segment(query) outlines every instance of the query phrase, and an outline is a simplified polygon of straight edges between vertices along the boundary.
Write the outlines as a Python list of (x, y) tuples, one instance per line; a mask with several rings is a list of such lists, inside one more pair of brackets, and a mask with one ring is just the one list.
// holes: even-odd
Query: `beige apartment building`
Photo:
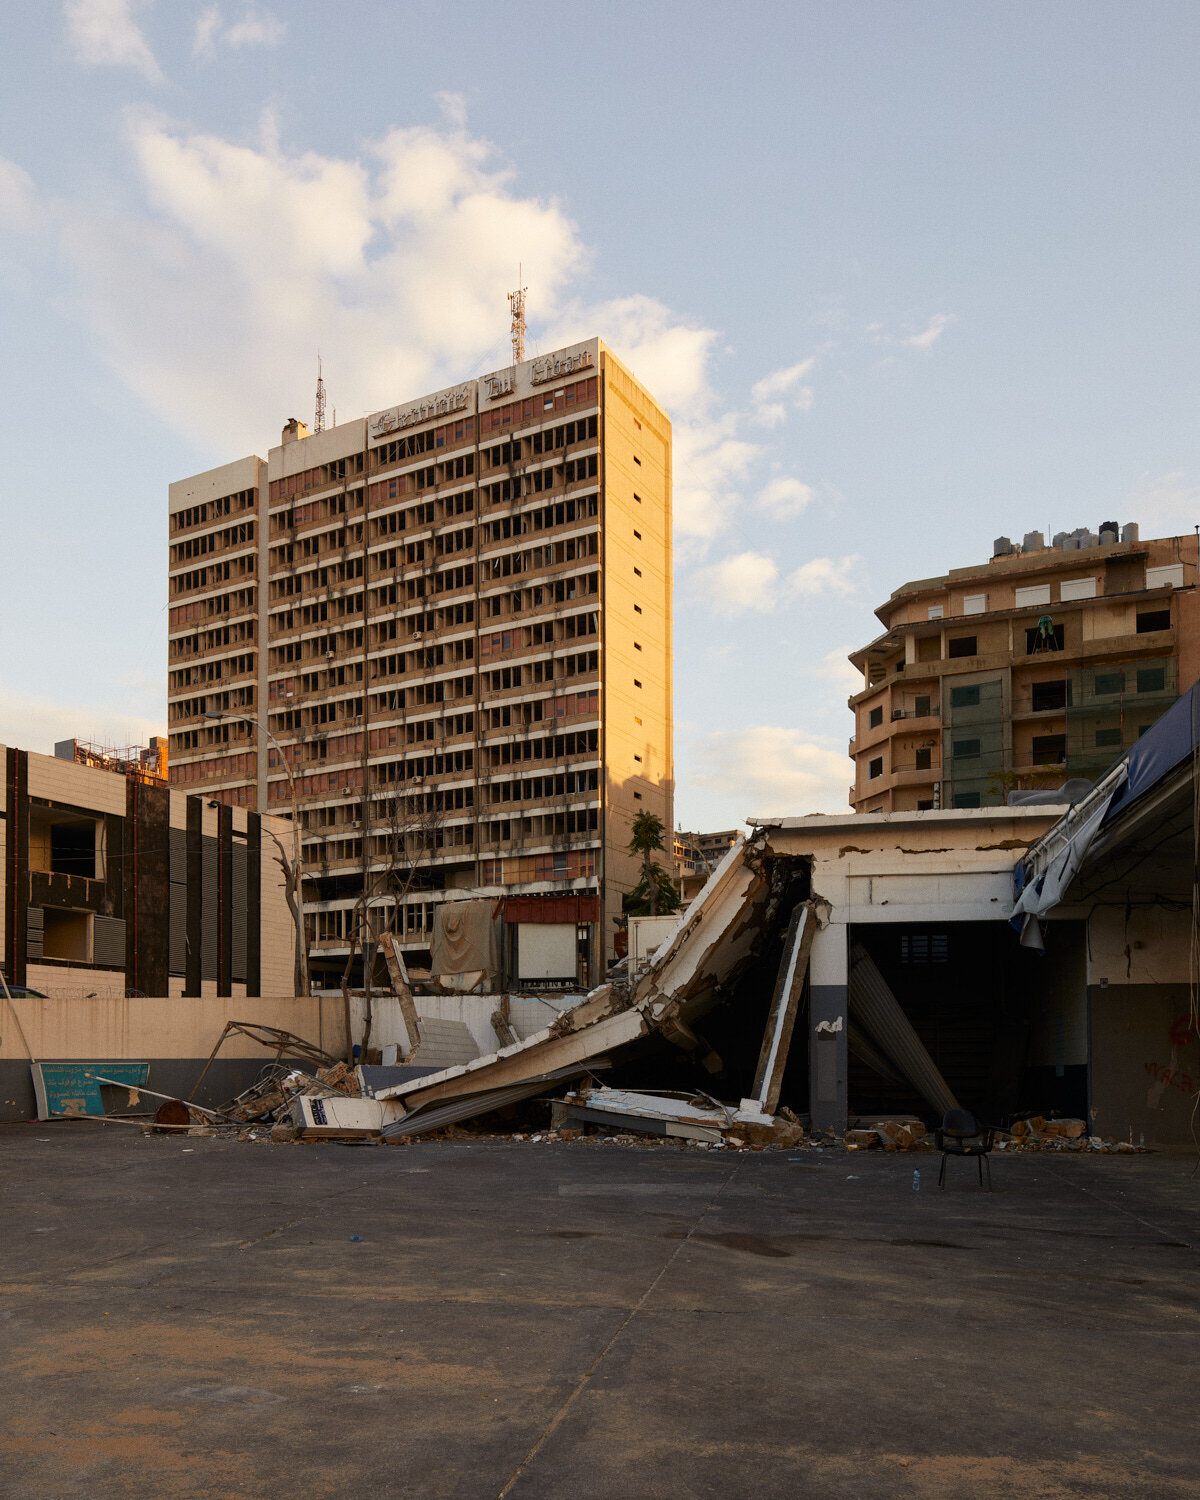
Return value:
[(555, 978), (573, 984), (597, 979), (613, 956), (614, 918), (640, 870), (627, 848), (633, 816), (646, 809), (672, 826), (671, 427), (666, 414), (597, 338), (315, 433), (291, 420), (278, 446), (170, 486), (170, 782), (237, 806), (289, 813), (294, 795), (303, 830), (303, 888), (315, 984), (338, 984), (354, 943), (361, 948), (364, 890), (374, 931), (397, 931), (415, 965), (429, 953), (439, 904), (475, 895), (502, 899), (514, 981), (524, 979), (520, 954), (547, 951), (534, 927), (572, 928), (575, 941)]
[(1130, 746), (1200, 675), (1200, 619), (1197, 595), (1197, 538), (1191, 535), (1139, 541), (1138, 526), (1105, 523), (1098, 532), (1059, 533), (1048, 547), (1041, 533), (1028, 533), (1020, 546), (998, 538), (991, 562), (904, 584), (876, 611), (885, 632), (849, 658), (864, 676), (864, 688), (848, 699), (856, 720), (850, 750), (856, 774), (849, 801), (856, 812), (998, 806), (1012, 790), (1060, 785), (1067, 777), (1093, 779)]

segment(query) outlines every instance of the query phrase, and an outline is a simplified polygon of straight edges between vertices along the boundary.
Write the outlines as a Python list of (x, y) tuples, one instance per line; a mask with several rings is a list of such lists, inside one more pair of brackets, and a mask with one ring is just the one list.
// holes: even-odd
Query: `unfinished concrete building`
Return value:
[(0, 821), (0, 946), (6, 982), (60, 999), (136, 994), (154, 997), (291, 995), (294, 991), (295, 928), (286, 903), (274, 836), (290, 844), (291, 826), (284, 820), (173, 791), (144, 769), (158, 758), (130, 759), (131, 774), (120, 774), (96, 764), (98, 756), (77, 757), (77, 741), (64, 741), (55, 757), (4, 747), (5, 778)]
[(1135, 742), (1200, 674), (1200, 601), (1197, 590), (1197, 538), (1191, 535), (1140, 541), (1137, 526), (1107, 523), (1096, 532), (1059, 533), (1047, 547), (1041, 533), (1028, 533), (1019, 547), (999, 537), (991, 562), (904, 584), (876, 611), (886, 631), (849, 658), (864, 676), (864, 687), (848, 700), (855, 715), (851, 804), (856, 811), (880, 812), (999, 805), (1012, 790), (1058, 786), (1067, 778), (1093, 779)]
[(647, 810), (672, 827), (671, 422), (601, 341), (593, 339), (318, 433), (289, 421), (279, 446), (171, 485), (169, 720), (172, 784), (238, 807), (287, 813), (295, 800), (303, 828), (304, 895), (315, 983), (362, 982), (361, 949), (386, 928), (398, 933), (410, 964), (428, 963), (440, 906), (467, 896), (489, 896), (504, 904), (507, 973), (524, 985), (596, 982), (614, 955), (615, 917), (640, 868), (627, 849), (633, 816)]

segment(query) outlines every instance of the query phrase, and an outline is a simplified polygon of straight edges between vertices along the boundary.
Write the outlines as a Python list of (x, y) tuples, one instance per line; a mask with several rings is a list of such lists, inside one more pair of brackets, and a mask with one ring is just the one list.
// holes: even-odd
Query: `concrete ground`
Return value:
[(0, 1128), (3, 1357), (0, 1398), (0, 1494), (27, 1497), (492, 1497), (819, 1497), (1194, 1496), (1200, 1483), (1200, 1437), (1194, 1420), (1200, 1352), (1200, 1181), (1188, 1156), (996, 1158), (990, 1197), (958, 1161), (948, 1192), (936, 1191), (937, 1158), (857, 1152), (699, 1153), (663, 1146), (452, 1141), (380, 1148), (257, 1144), (144, 1136), (134, 1128), (65, 1122)]

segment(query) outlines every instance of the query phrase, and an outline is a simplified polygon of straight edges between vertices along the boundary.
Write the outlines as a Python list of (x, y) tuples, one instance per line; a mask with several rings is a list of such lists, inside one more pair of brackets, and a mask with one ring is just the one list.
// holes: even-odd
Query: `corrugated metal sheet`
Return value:
[(231, 917), (232, 939), (232, 977), (234, 981), (244, 982), (246, 978), (247, 944), (247, 850), (244, 844), (234, 842), (232, 849), (232, 902)]
[(93, 962), (98, 965), (125, 967), (125, 920), (97, 915), (94, 919), (93, 934)]
[(890, 1062), (895, 1064), (923, 1099), (943, 1113), (960, 1107), (956, 1098), (872, 959), (863, 947), (857, 944), (852, 949), (849, 982), (849, 1005), (854, 1015)]
[(202, 845), (201, 916), (201, 980), (217, 981), (217, 946), (219, 913), (218, 890), (218, 858), (216, 841), (204, 837)]
[(186, 976), (187, 937), (186, 886), (172, 881), (170, 887), (169, 922), (169, 971), (171, 975)]
[(170, 867), (169, 878), (171, 883), (185, 885), (187, 877), (186, 866), (186, 829), (169, 828), (169, 855)]

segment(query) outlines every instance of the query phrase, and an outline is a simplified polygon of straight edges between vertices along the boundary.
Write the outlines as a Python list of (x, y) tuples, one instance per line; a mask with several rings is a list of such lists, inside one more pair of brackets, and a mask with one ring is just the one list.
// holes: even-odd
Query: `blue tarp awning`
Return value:
[(1105, 825), (1193, 754), (1200, 739), (1200, 683), (1192, 686), (1126, 753), (1127, 778), (1110, 801), (1104, 820)]

